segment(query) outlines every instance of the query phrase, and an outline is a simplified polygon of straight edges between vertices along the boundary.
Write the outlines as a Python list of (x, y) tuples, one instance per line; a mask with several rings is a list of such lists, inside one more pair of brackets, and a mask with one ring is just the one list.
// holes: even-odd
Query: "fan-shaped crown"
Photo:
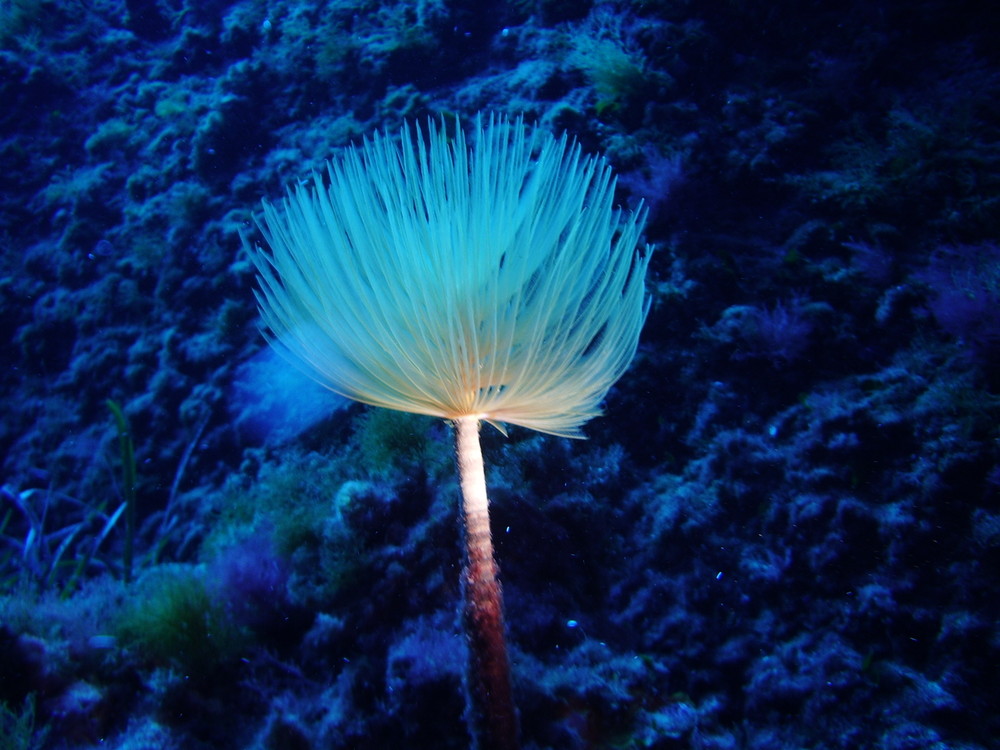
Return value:
[(315, 175), (310, 186), (298, 185), (276, 206), (265, 202), (258, 224), (271, 252), (247, 247), (259, 271), (261, 312), (274, 344), (302, 362), (318, 381), (345, 397), (380, 406), (448, 418), (475, 416), (493, 423), (511, 423), (554, 434), (579, 437), (581, 424), (599, 413), (599, 402), (632, 360), (647, 307), (643, 285), (649, 250), (635, 251), (646, 209), (624, 216), (612, 207), (614, 179), (604, 160), (581, 155), (580, 145), (493, 115), (486, 123), (477, 117), (470, 145), (460, 129), (450, 137), (443, 125), (403, 127), (398, 140), (379, 133), (359, 147), (349, 148), (327, 165), (328, 185)]

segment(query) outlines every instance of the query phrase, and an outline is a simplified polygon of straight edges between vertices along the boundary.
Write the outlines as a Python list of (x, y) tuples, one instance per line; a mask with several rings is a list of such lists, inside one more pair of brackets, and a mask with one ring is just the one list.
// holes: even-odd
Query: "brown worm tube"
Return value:
[(498, 567), (494, 558), (483, 460), (479, 437), (479, 420), (475, 416), (455, 419), (456, 433), (456, 451), (462, 496), (462, 509), (467, 557), (463, 572), (464, 620), (469, 647), (468, 672), (466, 678), (470, 701), (468, 719), (475, 747), (479, 750), (515, 750), (519, 749), (517, 716), (513, 700), (503, 612), (502, 590), (498, 578)]

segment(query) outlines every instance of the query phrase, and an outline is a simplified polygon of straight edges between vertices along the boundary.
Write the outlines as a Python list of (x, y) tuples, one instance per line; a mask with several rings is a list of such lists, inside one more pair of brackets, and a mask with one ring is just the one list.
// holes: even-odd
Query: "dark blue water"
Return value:
[[(985, 750), (1000, 747), (1000, 605), (1000, 112), (999, 12), (982, 2), (721, 2), (510, 0), (196, 2), (192, 0), (20, 0), (0, 3), (0, 746), (26, 748), (468, 748), (458, 492), (450, 428), (443, 420), (362, 406), (330, 394), (269, 350), (256, 307), (257, 272), (244, 246), (268, 245), (252, 217), (291, 186), (326, 180), (324, 164), (380, 130), (394, 138), (405, 121), (472, 130), (477, 111), (520, 116), (543, 133), (568, 134), (618, 174), (614, 206), (650, 209), (643, 240), (656, 246), (645, 282), (650, 306), (636, 356), (578, 442), (515, 427), (481, 432), (524, 748)], [(344, 221), (331, 230), (372, 254), (380, 249)], [(380, 331), (386, 321), (359, 313), (354, 322)], [(526, 219), (495, 207), (498, 226)], [(532, 284), (565, 269), (543, 263)]]

